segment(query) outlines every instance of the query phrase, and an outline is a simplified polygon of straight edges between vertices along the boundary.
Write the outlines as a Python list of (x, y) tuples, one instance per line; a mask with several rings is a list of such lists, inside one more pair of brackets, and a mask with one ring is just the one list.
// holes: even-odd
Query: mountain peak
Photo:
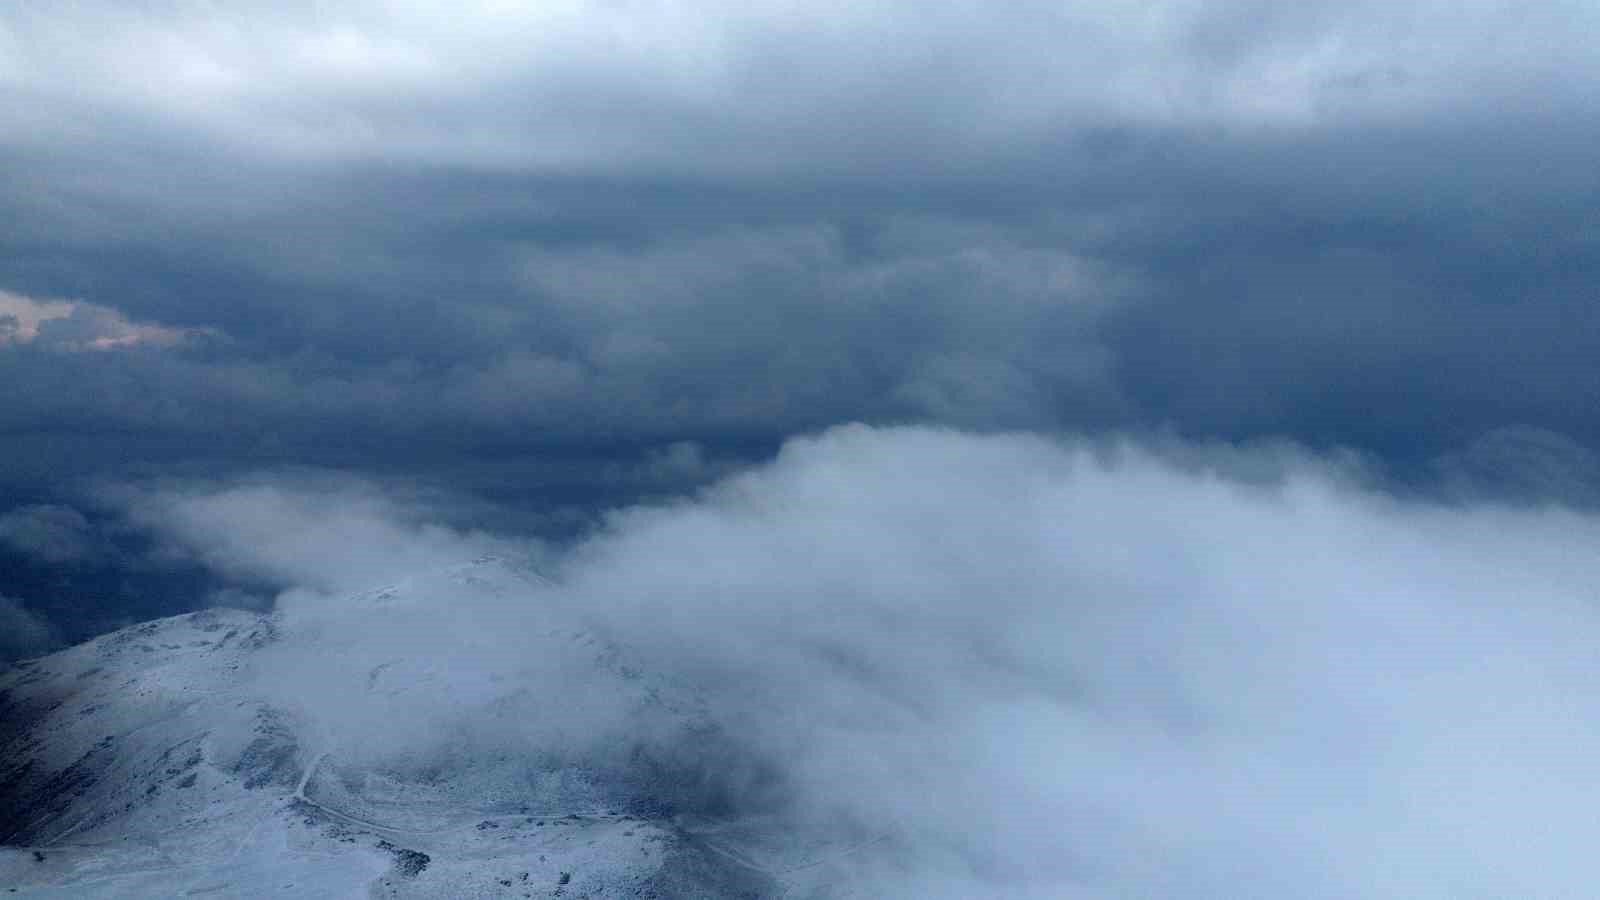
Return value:
[[(617, 673), (614, 652), (592, 636), (557, 625), (528, 634), (526, 659), (471, 662), (471, 653), (406, 653), (405, 638), (435, 603), (527, 602), (548, 582), (529, 568), (495, 557), (483, 557), (348, 598), (338, 619), (218, 609), (142, 623), (16, 667), (0, 678), (0, 880), (36, 896), (107, 897), (178, 896), (203, 891), (229, 896), (549, 896), (774, 896), (775, 877), (686, 828), (640, 779), (551, 735), (515, 727), (517, 719), (540, 704), (572, 702), (568, 687), (587, 682), (594, 702), (620, 715), (650, 703), (651, 687)], [(453, 704), (476, 704), (476, 720), (504, 722), (481, 734), (437, 733)]]

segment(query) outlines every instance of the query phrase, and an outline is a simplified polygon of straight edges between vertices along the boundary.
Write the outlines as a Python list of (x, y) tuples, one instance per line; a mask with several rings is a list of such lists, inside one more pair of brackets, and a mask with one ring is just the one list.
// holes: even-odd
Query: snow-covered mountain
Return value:
[[(848, 852), (847, 843), (714, 816), (715, 803), (695, 805), (684, 768), (651, 748), (720, 740), (692, 692), (629, 667), (618, 648), (537, 608), (539, 577), (516, 566), (488, 559), (323, 605), (305, 604), (270, 614), (218, 609), (144, 623), (14, 668), (0, 679), (0, 890), (34, 897), (759, 897), (842, 893), (828, 886), (827, 859)], [(471, 633), (471, 616), (432, 616), (438, 603), (499, 604), (526, 609), (515, 655), (505, 653), (506, 642)], [(592, 712), (592, 728), (574, 735), (570, 713), (556, 730), (539, 729), (558, 706)], [(614, 746), (627, 728), (676, 738)], [(455, 628), (447, 641), (425, 630)]]

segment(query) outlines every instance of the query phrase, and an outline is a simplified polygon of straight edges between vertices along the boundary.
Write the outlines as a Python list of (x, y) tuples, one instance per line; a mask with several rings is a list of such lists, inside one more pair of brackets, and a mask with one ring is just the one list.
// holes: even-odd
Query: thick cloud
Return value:
[(192, 556), (224, 575), (330, 593), (350, 593), (373, 585), (374, 575), (397, 565), (412, 570), (439, 568), (504, 547), (487, 535), (461, 534), (431, 520), (446, 520), (448, 499), (415, 494), (391, 498), (374, 485), (345, 478), (303, 474), (299, 476), (259, 477), (235, 484), (168, 484), (152, 489), (115, 490), (112, 500), (126, 508), (132, 521), (154, 533), (171, 537), (161, 553)]
[(89, 521), (82, 513), (72, 507), (52, 505), (31, 505), (17, 508), (0, 515), (0, 543), (8, 544), (14, 549), (48, 563), (65, 563), (93, 558), (97, 552)]
[[(445, 554), (483, 550), (486, 538), (426, 525), (416, 504), (398, 498), (329, 504), (323, 488), (278, 484), (162, 496), (166, 534), (230, 567), (296, 585), (281, 597), (287, 648), (256, 674), (350, 755), (378, 746), (411, 765), (462, 765), (465, 746), (549, 753), (552, 741), (602, 767), (637, 750), (722, 786), (734, 810), (777, 816), (799, 831), (822, 823), (877, 839), (831, 865), (859, 892), (881, 897), (1350, 897), (1571, 896), (1588, 887), (1596, 708), (1595, 518), (1571, 512), (1402, 501), (1357, 486), (1348, 468), (1301, 454), (1057, 443), (1033, 437), (851, 427), (788, 443), (774, 463), (728, 479), (690, 500), (618, 512), (602, 534), (540, 564), (556, 579), (436, 581), (375, 617), (363, 599), (345, 603), (329, 588), (406, 581)], [(560, 662), (527, 657), (527, 634), (583, 627), (613, 642), (624, 665), (698, 699), (717, 730), (664, 730), (626, 701), (624, 682), (564, 681)], [(366, 690), (374, 663), (405, 659), (450, 678), (421, 679), (387, 700)], [(295, 654), (292, 635), (307, 633), (344, 648), (339, 654)], [(576, 692), (552, 702), (551, 683)]]
[[(1426, 896), (1428, 865), (1517, 897), (1547, 895), (1572, 870), (1561, 831), (1496, 874), (1484, 826), (1570, 814), (1554, 709), (1588, 715), (1564, 679), (1583, 668), (1549, 609), (1572, 598), (1600, 489), (1595, 273), (1599, 271), (1600, 15), (1572, 2), (732, 3), (86, 2), (0, 10), (0, 587), (63, 640), (212, 602), (304, 609), (402, 568), (548, 542), (566, 575), (556, 600), (664, 670), (747, 683), (749, 695), (717, 698), (753, 743), (727, 764), (777, 764), (790, 791), (819, 798), (787, 814), (901, 823), (907, 870), (865, 873), (922, 896), (966, 880), (1059, 898), (1067, 881), (1095, 891), (1305, 894)], [(779, 449), (789, 437), (855, 421), (1035, 433), (991, 442), (920, 431), (839, 433)], [(1161, 449), (1109, 469), (1044, 441), (1065, 431), (1105, 450), (1126, 433)], [(1507, 757), (1444, 760), (1455, 724)], [(685, 506), (659, 506), (732, 474), (717, 491)], [(1393, 824), (1393, 844), (1362, 844), (1371, 823)], [(1489, 786), (1451, 800), (1450, 776)], [(851, 801), (854, 759), (874, 775)], [(786, 677), (825, 686), (791, 698)], [(761, 703), (793, 702), (780, 722)], [(884, 736), (855, 727), (881, 714)]]
[(1530, 427), (1510, 427), (1489, 432), (1460, 452), (1449, 454), (1436, 461), (1445, 485), (1455, 493), (1476, 500), (1485, 499), (1573, 504), (1591, 508), (1600, 507), (1600, 455), (1559, 434)]
[(330, 8), (320, 4), (243, 2), (223, 11), (182, 1), (152, 4), (87, 3), (60, 11), (18, 9), (3, 18), (7, 65), (0, 72), (18, 101), (2, 125), (13, 144), (71, 140), (84, 112), (118, 117), (128, 126), (221, 141), (243, 154), (309, 159), (418, 160), (573, 172), (658, 171), (751, 175), (820, 170), (890, 173), (971, 164), (1096, 126), (1282, 131), (1470, 115), (1507, 101), (1547, 108), (1583, 101), (1577, 79), (1595, 72), (1595, 12), (1579, 4), (1309, 3), (1283, 9), (1265, 3), (1014, 3), (1001, 10), (966, 3), (926, 7), (894, 2), (707, 4), (577, 2), (516, 9), (499, 3), (432, 4), (375, 0)]
[(47, 621), (24, 606), (21, 601), (0, 594), (0, 666), (13, 661), (39, 655), (54, 649), (58, 641), (53, 629)]
[[(847, 420), (937, 421), (984, 427), (1173, 427), (1203, 437), (1281, 435), (1419, 459), (1458, 449), (1492, 429), (1529, 424), (1593, 445), (1600, 437), (1585, 377), (1599, 347), (1584, 322), (1599, 249), (1585, 198), (1598, 195), (1590, 82), (1600, 71), (1595, 14), (1574, 4), (1010, 4), (1005, 9), (884, 3), (811, 6), (576, 3), (516, 11), (499, 4), (235, 4), (225, 11), (180, 3), (90, 4), (0, 13), (12, 110), (0, 124), (0, 289), (11, 290), (0, 372), (17, 400), (0, 408), (0, 425), (13, 432), (114, 430), (197, 445), (195, 456), (273, 455), (302, 463), (345, 464), (330, 448), (628, 441), (762, 440)], [(47, 323), (58, 344), (135, 350), (86, 359), (38, 352), (39, 299), (77, 298)]]

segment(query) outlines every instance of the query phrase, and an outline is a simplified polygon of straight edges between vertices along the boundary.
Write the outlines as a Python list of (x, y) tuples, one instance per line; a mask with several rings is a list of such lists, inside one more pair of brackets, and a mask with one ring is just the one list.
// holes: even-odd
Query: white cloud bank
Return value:
[[(232, 570), (264, 572), (305, 586), (282, 598), (286, 612), (343, 634), (353, 659), (425, 659), (438, 690), (409, 694), (401, 710), (343, 678), (367, 677), (361, 667), (287, 659), (263, 678), (315, 682), (303, 711), (330, 728), (355, 716), (386, 728), (398, 751), (437, 752), (440, 740), (495, 740), (526, 754), (558, 736), (570, 746), (638, 743), (713, 783), (744, 811), (850, 824), (891, 838), (853, 858), (852, 884), (863, 896), (1095, 898), (1583, 897), (1594, 885), (1592, 840), (1600, 743), (1600, 609), (1600, 519), (1566, 511), (1422, 505), (1363, 491), (1317, 460), (1279, 456), (1265, 463), (1284, 477), (1243, 485), (1205, 466), (1131, 448), (1100, 451), (1029, 437), (850, 427), (791, 442), (773, 464), (732, 477), (690, 502), (625, 512), (558, 562), (554, 586), (445, 595), (378, 620), (342, 611), (326, 589), (387, 582), (454, 552), (477, 552), (494, 541), (423, 526), (417, 512), (374, 499), (343, 512), (287, 484), (172, 494), (159, 501), (170, 536)], [(552, 699), (549, 666), (526, 656), (533, 630), (576, 621), (615, 642), (630, 664), (696, 690), (729, 740), (698, 740), (654, 727), (589, 684)]]

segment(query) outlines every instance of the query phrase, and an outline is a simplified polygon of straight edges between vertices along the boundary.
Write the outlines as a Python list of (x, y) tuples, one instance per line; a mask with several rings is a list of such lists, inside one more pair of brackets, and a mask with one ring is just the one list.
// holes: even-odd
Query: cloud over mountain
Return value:
[[(541, 563), (554, 581), (420, 582), (381, 617), (328, 586), (393, 580), (486, 540), (417, 526), (397, 505), (328, 518), (319, 499), (290, 485), (172, 498), (171, 535), (281, 583), (285, 626), (346, 647), (337, 657), (268, 656), (257, 674), (325, 734), (365, 737), (335, 748), (410, 764), (564, 750), (583, 760), (662, 759), (681, 784), (702, 783), (721, 814), (778, 816), (796, 828), (833, 827), (878, 838), (843, 866), (872, 896), (1456, 897), (1465, 886), (1499, 895), (1562, 896), (1585, 884), (1588, 768), (1594, 670), (1594, 517), (1567, 512), (1396, 500), (1364, 486), (1333, 462), (1264, 454), (1207, 463), (1203, 455), (932, 430), (852, 427), (789, 443), (773, 464), (726, 479), (693, 499), (621, 512), (594, 538)], [(605, 639), (622, 667), (695, 701), (715, 730), (664, 730), (602, 680), (571, 685), (582, 703), (549, 703), (562, 669), (522, 652), (530, 636), (568, 627)], [(451, 674), (395, 695), (404, 715), (367, 690), (368, 667), (381, 661)], [(286, 547), (338, 546), (327, 556)]]
[[(405, 569), (530, 553), (557, 578), (537, 603), (715, 699), (726, 741), (699, 751), (646, 727), (652, 751), (719, 797), (896, 836), (861, 862), (861, 882), (908, 893), (1259, 896), (1550, 896), (1577, 882), (1584, 753), (1588, 556), (1600, 496), (1599, 168), (1600, 12), (1573, 2), (820, 2), (322, 2), (87, 2), (0, 9), (0, 596), (0, 657), (12, 659), (151, 617), (220, 603), (340, 617), (337, 600)], [(409, 612), (363, 637), (361, 661), (434, 645), (475, 701), (508, 700), (529, 606), (459, 596), (460, 609)], [(530, 739), (466, 707), (478, 745)], [(615, 737), (630, 720), (612, 711), (563, 733)]]

